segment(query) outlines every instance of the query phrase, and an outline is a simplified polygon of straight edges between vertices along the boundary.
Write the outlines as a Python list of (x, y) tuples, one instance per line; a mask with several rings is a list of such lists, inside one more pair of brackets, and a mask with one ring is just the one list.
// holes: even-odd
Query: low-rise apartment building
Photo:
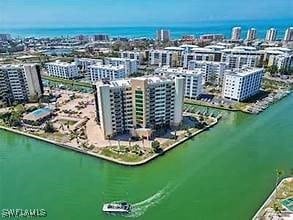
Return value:
[(90, 76), (91, 82), (95, 82), (99, 80), (111, 80), (122, 79), (126, 77), (127, 76), (125, 72), (125, 66), (123, 65), (116, 66), (110, 65), (106, 65), (96, 64), (88, 67), (88, 75)]
[(126, 76), (127, 76), (133, 73), (137, 72), (138, 68), (138, 61), (136, 59), (120, 58), (112, 57), (108, 57), (106, 58), (105, 58), (104, 62), (106, 65), (119, 66), (123, 65), (125, 69), (125, 72)]
[(181, 59), (180, 53), (176, 52), (178, 51), (162, 50), (152, 50), (150, 51), (149, 52), (149, 61), (150, 65), (160, 66), (164, 66), (175, 67), (182, 65), (181, 64), (180, 58)]
[(203, 78), (203, 83), (209, 83), (217, 85), (221, 85), (223, 80), (224, 72), (227, 68), (227, 67), (226, 63), (222, 62), (208, 61), (200, 61), (192, 60), (188, 62), (188, 69), (193, 70), (199, 68), (200, 68)]
[(47, 63), (46, 66), (47, 71), (49, 76), (52, 76), (67, 79), (73, 79), (79, 77), (79, 71), (77, 66), (75, 62), (70, 63), (58, 61), (54, 61), (56, 62)]
[(235, 47), (232, 49), (228, 49), (222, 50), (221, 62), (225, 62), (228, 66), (228, 68), (233, 69), (240, 69), (243, 67), (256, 67), (260, 64), (263, 59), (263, 52), (257, 50), (253, 47), (249, 47), (239, 46), (240, 47)]
[(144, 53), (139, 51), (121, 51), (119, 54), (120, 58), (129, 59), (134, 59), (138, 61), (138, 64), (142, 64), (144, 60)]
[(166, 77), (172, 77), (170, 78), (180, 77), (184, 78), (184, 97), (187, 98), (192, 99), (196, 99), (203, 91), (203, 77), (200, 69), (196, 69), (190, 70), (181, 68), (177, 68), (161, 67), (163, 68), (158, 68), (155, 70), (155, 74)]

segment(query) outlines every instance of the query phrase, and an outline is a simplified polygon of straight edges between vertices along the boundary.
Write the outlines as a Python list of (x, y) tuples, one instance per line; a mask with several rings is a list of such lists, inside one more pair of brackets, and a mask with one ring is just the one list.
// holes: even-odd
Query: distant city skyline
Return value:
[(203, 1), (188, 0), (179, 3), (175, 0), (164, 1), (146, 0), (125, 0), (121, 1), (109, 0), (101, 0), (97, 1), (87, 0), (52, 0), (48, 1), (26, 0), (20, 0), (6, 1), (0, 0), (0, 27), (80, 27), (103, 26), (141, 26), (155, 25), (162, 26), (186, 24), (203, 21), (220, 21), (235, 20), (292, 19), (293, 24), (293, 16), (291, 12), (293, 8), (293, 0), (276, 0), (256, 1), (252, 0), (242, 1), (229, 0), (221, 1), (217, 0)]

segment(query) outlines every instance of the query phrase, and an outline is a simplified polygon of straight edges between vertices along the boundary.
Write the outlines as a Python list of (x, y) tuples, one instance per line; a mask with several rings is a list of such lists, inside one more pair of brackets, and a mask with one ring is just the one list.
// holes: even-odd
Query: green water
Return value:
[[(239, 113), (224, 113), (223, 119), (217, 126), (187, 142), (158, 159), (145, 166), (132, 168), (121, 166), (66, 150), (32, 139), (6, 132), (0, 130), (0, 171), (1, 175), (0, 188), (0, 208), (42, 208), (47, 210), (48, 215), (46, 219), (86, 219), (145, 219), (149, 220), (166, 219), (190, 219), (245, 220), (250, 219), (272, 190), (275, 183), (274, 169), (278, 168), (289, 172), (293, 165), (293, 95), (272, 106), (269, 110), (258, 116), (252, 116)], [(132, 215), (123, 217), (107, 215), (101, 212), (101, 207), (104, 202), (122, 200), (122, 198), (136, 204)]]

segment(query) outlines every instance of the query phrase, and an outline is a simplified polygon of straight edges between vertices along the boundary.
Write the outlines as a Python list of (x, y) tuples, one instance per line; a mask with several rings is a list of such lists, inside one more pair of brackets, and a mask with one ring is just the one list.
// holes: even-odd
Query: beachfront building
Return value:
[(118, 134), (129, 133), (134, 136), (146, 137), (150, 137), (153, 130), (163, 126), (177, 126), (181, 123), (182, 119), (184, 88), (184, 78), (177, 77), (173, 79), (157, 77), (142, 77), (108, 82), (100, 81), (96, 83), (96, 93), (95, 93), (97, 117), (97, 122), (100, 126), (104, 137), (106, 138), (114, 136)]
[(104, 63), (107, 65), (118, 66), (124, 66), (125, 70), (125, 72), (126, 76), (127, 76), (133, 73), (137, 72), (138, 68), (138, 63), (137, 59), (120, 58), (112, 57), (108, 57), (104, 59)]
[(264, 69), (260, 68), (242, 68), (244, 69), (236, 70), (229, 70), (225, 71), (223, 84), (222, 97), (228, 99), (236, 101), (242, 101), (247, 99), (257, 94), (259, 91), (261, 87), (262, 80), (264, 73)]
[(17, 103), (34, 102), (38, 100), (42, 95), (44, 91), (40, 73), (40, 66), (35, 64), (31, 64), (15, 65), (8, 64), (6, 65), (0, 65), (0, 106), (4, 106), (11, 105), (16, 102)]
[(256, 50), (257, 49), (253, 47), (241, 46), (237, 46), (239, 47), (235, 47), (232, 49), (228, 49), (222, 50), (221, 62), (225, 62), (230, 69), (240, 69), (245, 66), (250, 67), (255, 67), (260, 64), (261, 61), (263, 56), (263, 52)]
[(256, 40), (256, 29), (254, 28), (250, 28), (247, 33), (246, 41), (252, 41)]
[(175, 51), (163, 50), (153, 50), (149, 51), (149, 61), (150, 65), (161, 66), (166, 66), (175, 67), (180, 65), (180, 53), (179, 53)]
[(119, 53), (120, 57), (120, 58), (129, 59), (136, 59), (138, 62), (138, 64), (142, 64), (144, 60), (144, 53), (139, 51), (122, 51)]
[(155, 74), (166, 77), (170, 78), (181, 77), (185, 79), (184, 82), (184, 97), (187, 98), (192, 99), (196, 99), (203, 91), (203, 77), (201, 71), (201, 69), (196, 69), (190, 70), (181, 68), (177, 68), (161, 67), (163, 68), (158, 68), (155, 70)]
[(170, 31), (168, 30), (163, 29), (159, 29), (157, 32), (157, 40), (161, 42), (166, 42), (170, 41)]
[(233, 27), (231, 36), (231, 40), (234, 41), (239, 41), (241, 37), (241, 27)]
[(267, 31), (265, 40), (269, 42), (277, 41), (276, 40), (277, 34), (277, 30), (275, 28), (271, 28), (268, 30)]
[(200, 35), (200, 39), (204, 41), (221, 41), (225, 39), (225, 36), (222, 34), (203, 34), (205, 35)]
[(122, 79), (126, 77), (127, 76), (125, 72), (125, 66), (123, 65), (116, 66), (110, 65), (95, 64), (88, 67), (88, 75), (90, 76), (91, 82), (95, 82), (99, 80), (111, 80)]
[(109, 41), (110, 40), (109, 35), (103, 34), (96, 34), (91, 37), (91, 41)]
[(293, 27), (288, 27), (290, 28), (286, 29), (284, 37), (284, 41), (286, 42), (293, 41)]
[(70, 63), (64, 62), (57, 60), (57, 61), (49, 63), (46, 64), (46, 68), (48, 72), (48, 75), (51, 76), (67, 79), (73, 79), (79, 77), (79, 71), (77, 66), (75, 62)]
[(0, 41), (8, 41), (12, 39), (10, 34), (0, 34)]
[(200, 61), (192, 60), (188, 62), (188, 69), (191, 70), (197, 69), (200, 68), (203, 80), (203, 83), (209, 83), (217, 85), (221, 85), (223, 80), (224, 72), (227, 68), (227, 64), (223, 62), (207, 61)]

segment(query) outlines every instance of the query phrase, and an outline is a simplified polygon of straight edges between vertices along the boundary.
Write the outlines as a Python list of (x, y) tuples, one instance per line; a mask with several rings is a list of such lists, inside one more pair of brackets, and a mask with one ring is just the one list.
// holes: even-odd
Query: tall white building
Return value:
[(170, 31), (168, 30), (163, 29), (159, 29), (157, 32), (157, 40), (161, 42), (166, 42), (170, 41)]
[(277, 34), (277, 30), (275, 28), (271, 28), (268, 30), (267, 31), (265, 40), (269, 42), (277, 41), (276, 40)]
[(117, 135), (117, 134), (126, 133), (143, 137), (149, 137), (152, 131), (162, 126), (177, 126), (181, 123), (183, 110), (184, 82), (184, 78), (164, 79), (160, 77), (140, 77), (127, 80), (120, 80), (108, 82), (99, 81), (96, 85), (96, 90), (95, 99), (96, 97), (97, 122), (101, 128), (105, 138)]
[(125, 72), (126, 76), (127, 76), (133, 73), (137, 72), (138, 68), (138, 63), (137, 59), (120, 58), (112, 57), (108, 57), (104, 59), (104, 61), (106, 65), (119, 66), (123, 65), (125, 68)]
[(241, 27), (233, 27), (231, 36), (231, 40), (234, 41), (239, 41), (241, 37)]
[(10, 34), (0, 34), (0, 41), (7, 41), (12, 39)]
[(203, 83), (207, 83), (206, 82), (218, 85), (221, 85), (222, 83), (224, 72), (227, 68), (227, 64), (223, 62), (207, 61), (202, 61), (190, 60), (188, 64), (188, 69), (193, 70), (199, 68), (200, 68), (202, 76), (203, 76)]
[(246, 41), (247, 39), (247, 41), (251, 41), (256, 40), (256, 29), (254, 28), (250, 28), (247, 33)]
[(119, 54), (121, 59), (122, 58), (131, 59), (135, 59), (138, 61), (138, 65), (139, 64), (143, 63), (144, 59), (144, 53), (139, 51), (121, 51)]
[(125, 72), (125, 66), (123, 65), (116, 66), (110, 65), (106, 65), (96, 64), (88, 67), (88, 71), (89, 71), (88, 75), (90, 76), (91, 80), (91, 82), (95, 82), (99, 80), (111, 80), (122, 79), (126, 77), (127, 76)]
[(0, 65), (0, 105), (10, 105), (16, 102), (24, 102), (37, 101), (38, 98), (42, 96), (43, 92), (43, 85), (41, 80), (40, 69), (39, 65), (33, 64), (25, 64), (23, 65)]
[(179, 53), (175, 51), (161, 50), (153, 50), (149, 51), (149, 61), (150, 65), (162, 66), (166, 66), (175, 67), (180, 65), (180, 58), (181, 60), (180, 53)]
[(264, 69), (260, 68), (246, 68), (239, 70), (235, 71), (231, 70), (227, 70), (224, 75), (224, 80), (223, 84), (222, 97), (228, 99), (236, 101), (242, 101), (247, 99), (257, 94), (259, 91), (261, 87), (262, 80), (264, 73)]
[(290, 28), (286, 29), (284, 37), (284, 41), (288, 42), (289, 41), (293, 41), (293, 27), (288, 27)]
[(177, 68), (161, 67), (163, 68), (158, 68), (155, 70), (155, 74), (166, 77), (174, 77), (172, 78), (178, 77), (182, 77), (185, 79), (184, 84), (184, 94), (185, 98), (196, 99), (203, 91), (203, 77), (200, 69), (196, 69), (190, 70), (181, 68)]
[(58, 60), (58, 61), (53, 62), (49, 63), (46, 64), (46, 68), (48, 72), (49, 76), (59, 77), (60, 78), (71, 79), (79, 77), (79, 71), (77, 66), (75, 62), (70, 63), (64, 62), (62, 62)]

